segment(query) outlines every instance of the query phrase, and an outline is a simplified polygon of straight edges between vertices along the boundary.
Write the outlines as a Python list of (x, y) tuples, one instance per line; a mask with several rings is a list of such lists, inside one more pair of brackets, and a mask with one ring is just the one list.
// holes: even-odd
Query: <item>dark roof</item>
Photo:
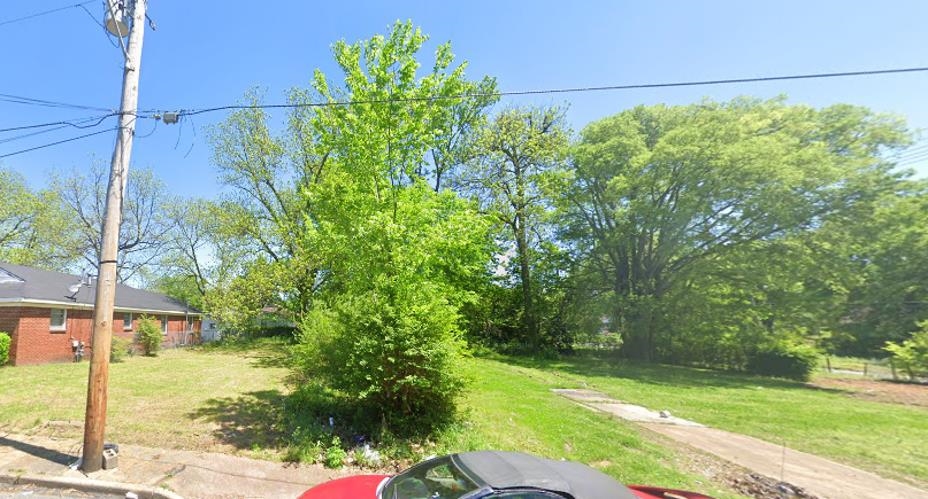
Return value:
[(491, 451), (480, 451), (452, 455), (453, 459), (493, 488), (500, 489), (526, 487), (547, 489), (568, 494), (577, 499), (635, 499), (635, 495), (625, 486), (603, 473), (580, 463), (546, 459), (522, 453)]
[[(81, 277), (67, 274), (0, 262), (0, 302), (32, 302), (89, 307), (93, 305), (96, 289), (96, 280), (89, 285), (82, 286), (72, 299), (68, 287), (80, 281)], [(115, 307), (120, 310), (145, 312), (200, 313), (179, 301), (162, 294), (137, 289), (121, 284), (117, 284), (115, 299)]]

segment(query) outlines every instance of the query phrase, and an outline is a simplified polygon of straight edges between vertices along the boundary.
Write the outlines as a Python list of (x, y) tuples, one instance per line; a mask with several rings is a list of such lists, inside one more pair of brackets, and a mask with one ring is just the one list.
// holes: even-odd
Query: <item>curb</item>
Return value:
[(72, 488), (80, 491), (124, 495), (129, 492), (137, 494), (140, 499), (184, 499), (183, 497), (173, 492), (158, 488), (144, 485), (130, 484), (83, 478), (54, 477), (24, 474), (16, 475), (0, 474), (0, 483), (5, 483), (13, 485), (20, 485), (27, 484), (50, 488)]

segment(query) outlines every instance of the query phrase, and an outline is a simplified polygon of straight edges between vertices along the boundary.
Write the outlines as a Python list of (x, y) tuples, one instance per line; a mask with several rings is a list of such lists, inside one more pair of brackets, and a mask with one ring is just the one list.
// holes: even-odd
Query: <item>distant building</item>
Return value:
[[(90, 355), (93, 307), (96, 289), (96, 281), (67, 274), (0, 262), (0, 330), (11, 335), (10, 362), (15, 365), (68, 361), (73, 360), (72, 344), (82, 341), (86, 346), (86, 356)], [(133, 339), (141, 316), (146, 315), (160, 321), (165, 344), (174, 345), (191, 343), (199, 339), (201, 313), (163, 294), (140, 290), (117, 283), (112, 325), (114, 336)]]

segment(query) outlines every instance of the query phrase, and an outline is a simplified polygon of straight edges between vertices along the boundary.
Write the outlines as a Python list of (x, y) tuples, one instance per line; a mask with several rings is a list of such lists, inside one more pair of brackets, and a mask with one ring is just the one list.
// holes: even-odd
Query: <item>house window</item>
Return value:
[(127, 331), (132, 329), (133, 320), (132, 313), (126, 312), (123, 315), (123, 329)]
[(168, 331), (168, 317), (169, 316), (165, 315), (161, 317), (161, 321), (162, 333), (166, 335)]
[(67, 309), (51, 309), (50, 314), (50, 331), (66, 331), (67, 313)]

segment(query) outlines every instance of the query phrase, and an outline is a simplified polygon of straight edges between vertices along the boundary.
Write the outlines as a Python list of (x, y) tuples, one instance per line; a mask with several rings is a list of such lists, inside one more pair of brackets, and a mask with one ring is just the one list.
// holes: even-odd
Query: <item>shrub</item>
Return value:
[(295, 365), (309, 378), (319, 376), (330, 387), (342, 393), (367, 421), (355, 421), (360, 426), (375, 427), (383, 423), (396, 432), (410, 434), (427, 432), (452, 418), (455, 411), (455, 400), (465, 385), (459, 367), (464, 345), (457, 327), (457, 309), (445, 300), (442, 293), (425, 282), (411, 283), (398, 279), (385, 284), (384, 288), (356, 295), (342, 295), (332, 307), (318, 307), (310, 313), (302, 328), (301, 343), (295, 347)]
[(11, 339), (8, 333), (0, 332), (0, 365), (6, 364), (9, 359), (9, 352), (11, 344)]
[(820, 355), (815, 348), (805, 345), (782, 341), (759, 347), (749, 358), (747, 365), (747, 370), (752, 373), (767, 376), (779, 377), (803, 381), (809, 380), (814, 370), (818, 364)]
[(132, 343), (131, 341), (125, 338), (114, 336), (111, 341), (110, 356), (110, 362), (115, 363), (122, 362), (125, 358), (125, 357), (131, 353)]
[(142, 316), (139, 321), (139, 325), (135, 337), (136, 343), (138, 343), (144, 355), (151, 356), (155, 356), (160, 349), (163, 340), (163, 336), (157, 321), (149, 316)]
[(887, 342), (884, 349), (891, 354), (894, 365), (899, 368), (905, 370), (910, 380), (913, 380), (920, 376), (928, 377), (928, 320), (919, 324), (922, 329), (900, 344), (891, 342)]

